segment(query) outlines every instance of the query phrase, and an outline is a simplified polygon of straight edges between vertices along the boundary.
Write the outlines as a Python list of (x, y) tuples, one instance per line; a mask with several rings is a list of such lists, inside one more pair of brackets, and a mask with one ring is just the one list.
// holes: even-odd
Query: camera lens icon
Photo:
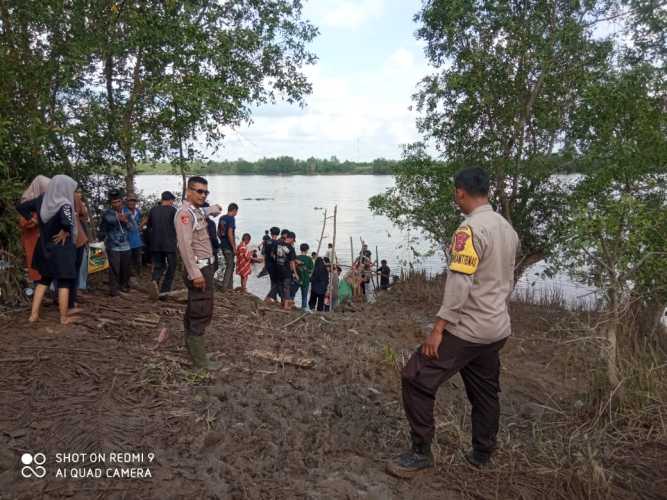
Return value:
[[(44, 453), (38, 453), (34, 454), (28, 453), (24, 453), (21, 457), (21, 462), (23, 465), (21, 472), (22, 477), (27, 478), (35, 477), (38, 478), (43, 478), (46, 474), (46, 469), (42, 466), (46, 461), (46, 457)], [(34, 463), (35, 467), (31, 467)]]

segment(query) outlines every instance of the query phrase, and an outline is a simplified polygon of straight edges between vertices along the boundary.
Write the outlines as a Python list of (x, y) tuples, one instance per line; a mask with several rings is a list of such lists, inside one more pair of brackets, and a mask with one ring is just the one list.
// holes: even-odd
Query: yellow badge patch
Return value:
[(479, 257), (474, 247), (473, 242), (472, 230), (469, 226), (465, 226), (458, 229), (454, 235), (451, 247), (451, 260), (449, 268), (452, 271), (462, 273), (470, 276), (476, 272), (479, 262)]

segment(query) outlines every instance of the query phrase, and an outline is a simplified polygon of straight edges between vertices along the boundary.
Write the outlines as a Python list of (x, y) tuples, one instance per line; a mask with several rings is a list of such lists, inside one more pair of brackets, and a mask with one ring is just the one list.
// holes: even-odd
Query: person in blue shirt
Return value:
[(227, 214), (221, 217), (218, 226), (218, 234), (220, 238), (221, 246), (225, 262), (225, 267), (223, 279), (223, 290), (233, 290), (233, 281), (235, 262), (234, 262), (236, 250), (235, 235), (235, 218), (238, 213), (239, 206), (235, 203), (229, 204)]
[(110, 291), (112, 296), (117, 296), (121, 292), (129, 292), (129, 286), (131, 250), (129, 239), (129, 233), (136, 225), (134, 219), (123, 212), (123, 202), (121, 194), (114, 190), (109, 195), (111, 207), (103, 213), (100, 225), (100, 233), (103, 234), (109, 262)]
[(130, 255), (131, 269), (134, 276), (141, 277), (143, 243), (140, 231), (142, 216), (141, 210), (137, 206), (137, 198), (133, 195), (129, 195), (126, 200), (126, 205), (123, 209), (123, 213), (134, 220), (135, 226), (127, 232), (130, 246)]

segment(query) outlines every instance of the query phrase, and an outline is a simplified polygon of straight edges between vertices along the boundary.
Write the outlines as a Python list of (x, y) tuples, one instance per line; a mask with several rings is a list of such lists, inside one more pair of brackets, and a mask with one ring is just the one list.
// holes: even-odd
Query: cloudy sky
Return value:
[(381, 157), (399, 158), (402, 145), (418, 138), (415, 126), (415, 113), (409, 110), (416, 84), (428, 71), (423, 51), (414, 36), (416, 26), (412, 19), (422, 3), (418, 0), (309, 0), (305, 6), (305, 17), (319, 27), (320, 35), (311, 47), (319, 59), (316, 65), (307, 68), (306, 72), (313, 85), (313, 93), (308, 97), (305, 109), (280, 103), (255, 110), (252, 123), (228, 134), (220, 149), (210, 156), (215, 159), (253, 159), (285, 155), (304, 159), (311, 156), (326, 158), (336, 155), (341, 160), (370, 160)]

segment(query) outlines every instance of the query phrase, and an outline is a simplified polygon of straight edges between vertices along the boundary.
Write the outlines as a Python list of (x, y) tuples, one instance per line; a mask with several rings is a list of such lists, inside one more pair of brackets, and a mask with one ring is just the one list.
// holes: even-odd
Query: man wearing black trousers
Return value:
[(129, 292), (129, 286), (131, 252), (128, 233), (136, 227), (134, 219), (123, 212), (123, 202), (121, 194), (117, 191), (112, 191), (109, 195), (111, 207), (103, 213), (100, 229), (105, 236), (105, 246), (108, 254), (109, 264), (110, 294), (115, 297), (121, 292)]
[[(175, 197), (171, 192), (166, 191), (162, 193), (160, 205), (152, 208), (149, 213), (146, 223), (151, 235), (150, 240), (150, 248), (153, 266), (152, 281), (149, 291), (151, 297), (155, 300), (159, 297), (159, 294), (171, 291), (176, 268), (177, 244), (176, 231), (174, 225), (174, 219), (176, 212), (174, 205)], [(160, 285), (163, 275), (164, 279)]]
[(498, 397), (500, 368), (499, 353), (511, 331), (507, 305), (513, 289), (515, 257), (518, 246), (518, 236), (507, 220), (493, 210), (488, 200), (489, 184), (488, 174), (480, 168), (469, 168), (455, 175), (455, 201), (465, 215), (465, 219), (453, 235), (451, 246), (451, 257), (442, 304), (432, 331), (420, 349), (411, 357), (402, 373), (402, 389), (404, 409), (411, 429), (412, 449), (387, 465), (387, 472), (405, 479), (434, 466), (431, 448), (435, 427), (433, 411), (437, 389), (446, 381), (457, 373), (461, 374), (472, 409), (472, 450), (465, 456), (469, 463), (478, 467), (488, 464), (496, 445), (500, 410)]

